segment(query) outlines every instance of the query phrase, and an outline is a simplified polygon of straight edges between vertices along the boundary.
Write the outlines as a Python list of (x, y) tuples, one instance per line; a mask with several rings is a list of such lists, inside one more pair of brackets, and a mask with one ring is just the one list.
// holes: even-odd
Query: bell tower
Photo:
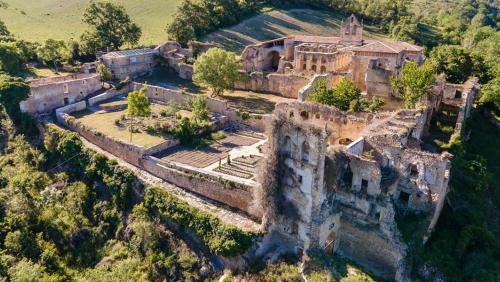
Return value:
[(362, 35), (363, 31), (363, 24), (359, 22), (355, 15), (353, 14), (345, 20), (341, 25), (341, 43), (345, 45), (354, 45), (359, 46), (363, 45), (363, 39)]

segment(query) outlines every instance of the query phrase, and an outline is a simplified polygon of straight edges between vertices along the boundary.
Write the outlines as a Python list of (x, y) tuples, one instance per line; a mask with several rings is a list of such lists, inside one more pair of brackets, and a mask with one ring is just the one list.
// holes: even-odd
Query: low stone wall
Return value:
[[(146, 86), (147, 90), (147, 94), (148, 98), (162, 102), (167, 103), (172, 100), (179, 104), (186, 104), (188, 99), (192, 97), (196, 96), (196, 94), (187, 93), (182, 91), (164, 88), (162, 87), (138, 83), (133, 82), (133, 89), (139, 89)], [(228, 108), (227, 102), (222, 100), (207, 97), (207, 106), (211, 112), (224, 113)]]
[(112, 98), (129, 92), (131, 87), (132, 86), (128, 85), (123, 88), (119, 90), (113, 89), (111, 89), (102, 94), (96, 96), (88, 99), (89, 106), (93, 106), (102, 102), (103, 101), (107, 100)]
[(56, 117), (59, 122), (64, 124), (65, 122), (65, 118), (68, 114), (73, 112), (85, 110), (87, 106), (85, 101), (81, 101), (76, 103), (72, 104), (56, 109)]
[(156, 176), (161, 178), (170, 183), (190, 191), (235, 208), (245, 212), (250, 215), (257, 218), (261, 218), (262, 214), (260, 211), (256, 211), (252, 209), (253, 199), (252, 187), (236, 183), (208, 174), (202, 173), (182, 167), (176, 166), (175, 164), (166, 162), (151, 156), (145, 156), (142, 160), (142, 167), (147, 171)]

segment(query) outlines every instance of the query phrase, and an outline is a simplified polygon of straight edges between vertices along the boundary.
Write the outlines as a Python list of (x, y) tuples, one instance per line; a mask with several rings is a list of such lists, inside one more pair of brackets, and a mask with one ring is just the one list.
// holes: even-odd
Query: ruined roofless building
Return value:
[(415, 110), (400, 110), (395, 112), (369, 113), (346, 113), (335, 108), (317, 104), (294, 102), (278, 104), (275, 110), (269, 138), (269, 152), (262, 183), (263, 193), (264, 223), (269, 234), (277, 235), (285, 245), (291, 245), (298, 254), (313, 248), (340, 253), (384, 278), (392, 279), (404, 276), (404, 261), (406, 246), (401, 242), (396, 220), (396, 213), (415, 212), (425, 216), (428, 235), (434, 227), (441, 212), (448, 189), (451, 155), (447, 153), (437, 154), (421, 150), (418, 142), (426, 130), (428, 116), (427, 111)]
[[(360, 89), (370, 95), (387, 96), (392, 92), (390, 86), (390, 76), (398, 74), (399, 70), (404, 63), (411, 60), (421, 62), (423, 48), (404, 42), (363, 39), (363, 24), (352, 14), (341, 25), (339, 37), (331, 37), (298, 35), (281, 38), (247, 46), (241, 55), (245, 71), (250, 74), (251, 80), (243, 84), (239, 84), (237, 88), (281, 94), (288, 97), (291, 91), (296, 94), (299, 89), (307, 84), (308, 79), (316, 74), (331, 74), (333, 85), (343, 77), (350, 77)], [(289, 85), (293, 85), (292, 90)]]

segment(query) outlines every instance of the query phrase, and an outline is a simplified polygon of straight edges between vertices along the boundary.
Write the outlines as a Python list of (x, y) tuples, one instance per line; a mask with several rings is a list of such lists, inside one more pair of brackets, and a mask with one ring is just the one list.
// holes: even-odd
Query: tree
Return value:
[(196, 95), (188, 100), (188, 104), (192, 111), (193, 115), (192, 117), (195, 122), (199, 123), (209, 121), (209, 110), (206, 101), (206, 96), (202, 95)]
[(26, 68), (25, 67), (26, 59), (21, 51), (17, 46), (15, 42), (0, 42), (0, 70), (4, 71), (10, 74), (17, 74)]
[(20, 113), (19, 103), (24, 100), (29, 96), (30, 88), (29, 84), (22, 78), (9, 76), (9, 75), (0, 73), (0, 104), (2, 105), (9, 116), (16, 124), (20, 121), (21, 117), (21, 111)]
[(234, 53), (218, 48), (212, 48), (198, 58), (194, 64), (194, 70), (193, 81), (198, 85), (210, 87), (212, 90), (212, 97), (220, 95), (226, 90), (233, 90), (235, 82), (243, 80), (244, 76), (238, 71), (243, 67)]
[(464, 48), (460, 46), (456, 45), (441, 45), (433, 49), (430, 54), (429, 60), (433, 65), (438, 73), (445, 73), (447, 76), (447, 80), (453, 83), (463, 83), (468, 77), (472, 75), (473, 69), (473, 65), (470, 53)]
[(479, 100), (479, 104), (492, 106), (492, 107), (498, 114), (500, 111), (500, 77), (496, 77), (483, 86), (481, 90), (481, 95)]
[[(136, 117), (141, 118), (149, 116), (151, 112), (150, 106), (150, 102), (147, 96), (147, 89), (148, 88), (144, 87), (139, 90), (133, 91), (128, 94), (128, 115), (132, 117)], [(133, 120), (130, 123), (130, 142), (132, 141), (133, 125)]]
[(9, 36), (11, 35), (4, 22), (0, 20), (0, 36)]
[(404, 106), (407, 108), (415, 108), (417, 104), (421, 99), (422, 97), (426, 96), (431, 89), (436, 79), (436, 74), (433, 67), (429, 62), (425, 62), (423, 65), (419, 66), (417, 62), (407, 62), (402, 68), (400, 77), (395, 76), (391, 77), (391, 84), (395, 92), (399, 94), (404, 101)]
[(43, 63), (48, 64), (52, 64), (57, 72), (57, 65), (64, 61), (69, 61), (71, 55), (64, 41), (60, 41), (52, 39), (49, 39), (45, 41), (44, 45), (39, 47), (37, 50), (37, 56)]
[(98, 64), (96, 68), (96, 70), (100, 77), (100, 81), (103, 82), (110, 81), (112, 78), (112, 74), (110, 70), (103, 64)]
[(87, 53), (94, 53), (99, 50), (105, 51), (112, 50), (117, 50), (125, 44), (134, 45), (138, 43), (142, 33), (141, 28), (131, 20), (124, 7), (110, 2), (97, 2), (91, 1), (83, 15), (83, 22), (89, 25), (89, 29), (80, 37), (85, 46)]
[(328, 89), (326, 78), (316, 81), (313, 92), (307, 97), (307, 100), (314, 102), (337, 107), (339, 109), (345, 111), (349, 110), (354, 112), (367, 111), (374, 112), (378, 111), (384, 106), (384, 100), (378, 97), (374, 97), (371, 101), (361, 96), (361, 90), (348, 78), (344, 78), (332, 89)]

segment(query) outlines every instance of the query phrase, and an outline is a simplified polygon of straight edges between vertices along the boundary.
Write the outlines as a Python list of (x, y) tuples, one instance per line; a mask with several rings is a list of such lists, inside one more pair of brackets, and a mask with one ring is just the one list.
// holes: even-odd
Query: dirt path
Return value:
[(215, 216), (226, 224), (235, 226), (244, 231), (258, 231), (260, 228), (260, 224), (238, 213), (233, 212), (226, 209), (207, 199), (203, 199), (180, 188), (168, 183), (161, 179), (137, 167), (132, 165), (99, 147), (81, 137), (80, 137), (85, 146), (105, 155), (111, 159), (115, 159), (120, 165), (131, 169), (142, 182), (147, 185), (161, 187), (171, 194), (186, 202), (191, 206), (209, 213)]

